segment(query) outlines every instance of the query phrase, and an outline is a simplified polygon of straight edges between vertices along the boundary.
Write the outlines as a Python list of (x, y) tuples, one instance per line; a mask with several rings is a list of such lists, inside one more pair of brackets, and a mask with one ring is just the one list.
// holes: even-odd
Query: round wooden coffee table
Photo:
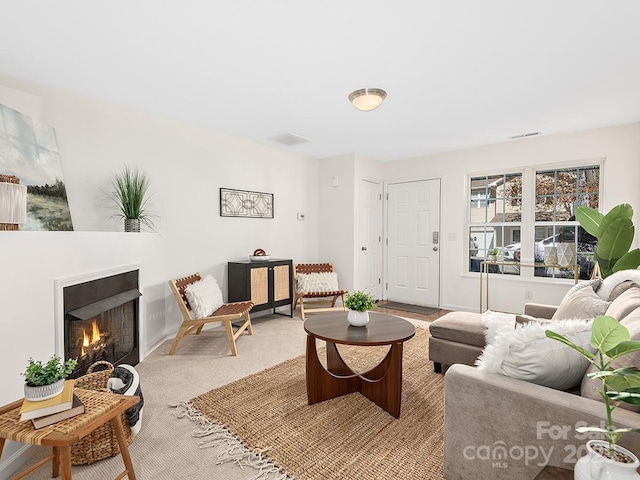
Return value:
[[(369, 311), (370, 321), (365, 327), (352, 327), (347, 320), (347, 312), (324, 313), (305, 320), (304, 327), (308, 335), (306, 351), (306, 378), (308, 403), (313, 404), (355, 392), (359, 392), (398, 419), (400, 414), (402, 383), (402, 361), (403, 343), (415, 336), (415, 327), (409, 322), (401, 318)], [(345, 363), (337, 349), (336, 344), (363, 346), (390, 345), (390, 350), (380, 364), (364, 374), (357, 374)], [(326, 340), (327, 369), (320, 363), (316, 347), (316, 339)]]

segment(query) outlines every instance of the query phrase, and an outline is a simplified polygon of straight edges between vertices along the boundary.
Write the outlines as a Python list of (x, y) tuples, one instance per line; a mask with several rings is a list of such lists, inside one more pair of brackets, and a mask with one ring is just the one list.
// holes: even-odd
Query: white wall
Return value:
[[(166, 243), (166, 263), (165, 280), (198, 271), (214, 274), (226, 294), (226, 265), (228, 261), (244, 259), (257, 248), (262, 248), (275, 257), (309, 261), (318, 257), (318, 183), (319, 161), (286, 151), (264, 146), (118, 105), (84, 97), (48, 87), (0, 75), (0, 102), (16, 108), (23, 107), (29, 110), (23, 113), (37, 117), (56, 129), (72, 218), (75, 231), (121, 231), (121, 221), (111, 218), (113, 211), (105, 193), (110, 190), (110, 176), (124, 165), (139, 166), (151, 179), (151, 207), (158, 215), (157, 230)], [(242, 189), (274, 193), (275, 219), (224, 218), (219, 216), (219, 187)], [(179, 313), (167, 288), (167, 334), (175, 332), (180, 322)], [(306, 221), (297, 221), (296, 212), (306, 213)]]
[[(0, 232), (0, 247), (4, 258), (0, 270), (0, 287), (3, 310), (0, 320), (0, 333), (3, 343), (0, 359), (3, 365), (1, 402), (6, 403), (23, 395), (21, 375), (28, 358), (45, 359), (54, 352), (53, 295), (54, 279), (131, 263), (141, 263), (145, 306), (142, 345), (146, 351), (164, 338), (172, 336), (182, 320), (167, 284), (167, 280), (198, 271), (213, 274), (227, 293), (226, 265), (228, 261), (244, 259), (258, 247), (272, 255), (297, 261), (317, 261), (319, 233), (319, 161), (286, 151), (260, 145), (122, 106), (84, 97), (22, 80), (0, 75), (0, 102), (51, 125), (56, 131), (71, 213), (75, 232)], [(110, 218), (113, 212), (107, 199), (111, 175), (125, 165), (139, 166), (151, 179), (152, 208), (158, 215), (157, 232), (139, 235), (122, 233), (121, 221)], [(219, 187), (274, 193), (275, 219), (223, 218), (219, 216)], [(1, 479), (11, 447), (0, 465)], [(306, 221), (297, 221), (296, 212), (306, 213)]]
[[(602, 203), (605, 211), (620, 203), (630, 203), (635, 209), (634, 225), (640, 225), (640, 191), (637, 184), (640, 179), (640, 123), (575, 133), (536, 138), (384, 163), (384, 178), (388, 181), (395, 180), (442, 178), (441, 255), (442, 287), (442, 308), (477, 311), (479, 304), (479, 285), (478, 274), (464, 274), (464, 261), (468, 247), (467, 236), (464, 230), (466, 206), (465, 176), (472, 173), (492, 171), (509, 168), (604, 158)], [(491, 309), (519, 312), (525, 302), (525, 290), (533, 290), (533, 302), (558, 304), (570, 286), (566, 283), (554, 284), (547, 281), (491, 277)], [(634, 241), (637, 246), (640, 237), (638, 233)], [(451, 233), (457, 240), (449, 240)]]

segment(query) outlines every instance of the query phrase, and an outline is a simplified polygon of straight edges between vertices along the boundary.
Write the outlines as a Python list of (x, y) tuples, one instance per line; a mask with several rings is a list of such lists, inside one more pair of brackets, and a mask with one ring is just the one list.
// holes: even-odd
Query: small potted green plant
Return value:
[(497, 255), (498, 257), (499, 252), (498, 248), (494, 248), (489, 252), (488, 256), (488, 260), (494, 262), (497, 260)]
[(55, 396), (62, 392), (64, 388), (64, 382), (67, 376), (71, 374), (77, 365), (77, 359), (69, 359), (65, 362), (57, 355), (53, 355), (45, 364), (30, 357), (25, 371), (22, 375), (25, 377), (25, 384), (24, 389), (26, 398), (32, 401), (41, 401)]
[(613, 361), (629, 353), (640, 351), (640, 342), (631, 340), (630, 332), (612, 316), (599, 316), (594, 319), (590, 344), (595, 350), (595, 354), (550, 330), (545, 331), (546, 336), (567, 345), (581, 354), (595, 367), (596, 371), (587, 375), (591, 378), (600, 379), (601, 385), (599, 393), (603, 400), (606, 415), (604, 428), (596, 427), (576, 427), (577, 432), (599, 432), (606, 440), (591, 440), (587, 442), (587, 455), (579, 459), (575, 467), (575, 479), (591, 479), (590, 472), (591, 464), (597, 469), (604, 470), (599, 478), (634, 479), (640, 478), (636, 472), (640, 462), (632, 452), (619, 446), (617, 442), (623, 434), (632, 431), (639, 432), (640, 429), (624, 428), (616, 428), (613, 423), (612, 412), (622, 401), (632, 404), (640, 404), (640, 369), (633, 367), (615, 368), (611, 365)]
[(147, 195), (149, 186), (149, 180), (146, 174), (136, 167), (125, 166), (121, 171), (113, 175), (112, 180), (113, 190), (110, 195), (116, 206), (118, 211), (114, 216), (124, 219), (124, 228), (125, 232), (139, 232), (141, 223), (153, 230), (154, 226), (151, 216), (148, 210), (148, 199)]
[(349, 294), (348, 293), (345, 299), (345, 307), (349, 309), (347, 316), (349, 323), (354, 326), (365, 326), (369, 320), (368, 310), (373, 310), (376, 306), (375, 299), (370, 294), (363, 291), (356, 291)]

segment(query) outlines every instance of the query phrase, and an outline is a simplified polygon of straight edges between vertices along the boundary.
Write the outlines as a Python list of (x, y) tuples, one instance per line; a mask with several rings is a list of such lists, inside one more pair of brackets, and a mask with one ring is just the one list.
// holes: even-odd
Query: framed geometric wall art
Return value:
[(274, 195), (269, 193), (248, 191), (224, 188), (220, 188), (220, 216), (227, 217), (266, 218), (274, 218)]
[(0, 224), (6, 226), (5, 230), (35, 230), (48, 231), (73, 230), (55, 132), (53, 128), (34, 120), (30, 117), (8, 107), (0, 104), (0, 181), (2, 185), (0, 189)]

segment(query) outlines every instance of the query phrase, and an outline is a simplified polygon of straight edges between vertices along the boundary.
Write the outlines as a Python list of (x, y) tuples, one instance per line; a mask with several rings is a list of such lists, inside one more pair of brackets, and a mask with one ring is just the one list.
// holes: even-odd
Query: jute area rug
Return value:
[[(202, 437), (201, 447), (226, 445), (226, 452), (221, 455), (220, 461), (233, 461), (258, 467), (256, 478), (270, 478), (275, 471), (281, 478), (292, 477), (300, 480), (355, 479), (441, 479), (443, 461), (444, 383), (443, 376), (434, 373), (428, 358), (428, 332), (418, 327), (416, 336), (404, 344), (401, 418), (396, 419), (358, 393), (352, 394), (312, 405), (307, 404), (305, 380), (305, 357), (301, 356), (193, 398), (181, 410), (199, 424), (195, 435)], [(376, 365), (386, 354), (388, 347), (357, 347), (339, 346), (339, 350), (352, 369), (363, 372)]]

